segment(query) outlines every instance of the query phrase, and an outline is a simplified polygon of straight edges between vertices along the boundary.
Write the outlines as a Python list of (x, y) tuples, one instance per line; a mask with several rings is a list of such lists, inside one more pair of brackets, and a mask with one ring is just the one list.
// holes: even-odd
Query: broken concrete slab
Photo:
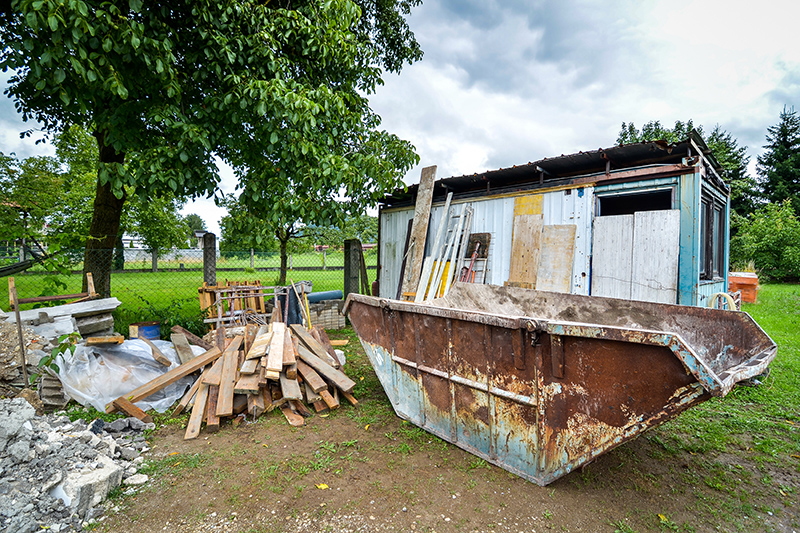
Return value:
[[(45, 312), (52, 318), (59, 316), (72, 316), (76, 318), (112, 312), (122, 304), (117, 298), (111, 298), (99, 299), (45, 308), (41, 308), (23, 311), (20, 312), (20, 320), (23, 322), (39, 319), (39, 312)], [(11, 315), (7, 321), (12, 323), (16, 321), (15, 315)]]
[(49, 491), (50, 495), (60, 499), (69, 507), (81, 515), (104, 500), (109, 492), (121, 484), (124, 469), (112, 459), (104, 455), (97, 455), (94, 467), (86, 467), (79, 471), (72, 471), (67, 474), (64, 481)]
[(93, 334), (111, 329), (113, 329), (114, 321), (112, 314), (110, 313), (105, 313), (82, 317), (76, 319), (77, 329), (81, 335), (85, 337), (89, 334)]
[[(72, 316), (67, 315), (61, 316), (50, 317), (50, 322), (45, 322), (39, 321), (38, 325), (29, 326), (34, 332), (51, 342), (58, 339), (62, 335), (69, 334), (78, 331), (78, 327), (76, 321)], [(46, 313), (41, 313), (47, 316)]]

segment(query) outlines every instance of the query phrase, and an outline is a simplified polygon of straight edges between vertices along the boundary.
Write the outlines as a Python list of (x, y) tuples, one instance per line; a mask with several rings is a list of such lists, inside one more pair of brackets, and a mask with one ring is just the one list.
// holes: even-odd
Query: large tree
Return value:
[(767, 144), (763, 147), (767, 150), (757, 160), (757, 170), (760, 180), (760, 186), (764, 199), (773, 204), (779, 204), (788, 199), (796, 214), (800, 214), (800, 118), (794, 109), (784, 107), (777, 125), (768, 127), (766, 138)]
[[(722, 168), (722, 179), (731, 186), (731, 208), (742, 217), (755, 211), (758, 194), (755, 180), (747, 172), (750, 158), (747, 154), (747, 147), (739, 145), (736, 138), (717, 124), (706, 138), (706, 143)], [(685, 140), (694, 128), (700, 135), (705, 137), (702, 126), (695, 127), (691, 119), (685, 122), (677, 120), (673, 128), (665, 127), (658, 121), (647, 122), (640, 130), (632, 122), (628, 123), (623, 122), (617, 138), (617, 144), (625, 144), (660, 140), (675, 143)]]
[[(7, 90), (25, 119), (35, 119), (52, 131), (78, 123), (91, 131), (97, 142), (99, 159), (93, 214), (83, 267), (94, 272), (98, 292), (110, 293), (110, 251), (117, 240), (128, 186), (144, 197), (168, 192), (180, 198), (215, 193), (218, 181), (214, 154), (232, 165), (243, 182), (242, 193), (253, 206), (266, 201), (289, 203), (298, 195), (317, 197), (345, 196), (355, 203), (372, 202), (384, 192), (401, 185), (400, 177), (414, 159), (410, 145), (379, 129), (379, 118), (370, 110), (366, 97), (381, 82), (379, 65), (394, 70), (419, 57), (420, 51), (402, 16), (418, 1), (362, 0), (363, 11), (348, 0), (277, 1), (258, 3), (242, 0), (219, 2), (185, 0), (166, 4), (138, 0), (110, 1), (13, 0), (0, 19), (0, 66), (14, 70)], [(333, 213), (311, 207), (302, 212), (304, 218), (327, 219)]]

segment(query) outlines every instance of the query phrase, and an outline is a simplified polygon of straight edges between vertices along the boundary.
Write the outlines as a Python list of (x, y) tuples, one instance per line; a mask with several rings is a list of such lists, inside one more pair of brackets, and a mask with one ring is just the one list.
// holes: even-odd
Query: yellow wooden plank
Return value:
[(543, 215), (543, 194), (533, 194), (535, 195), (520, 196), (515, 198), (514, 209), (514, 217), (521, 215)]

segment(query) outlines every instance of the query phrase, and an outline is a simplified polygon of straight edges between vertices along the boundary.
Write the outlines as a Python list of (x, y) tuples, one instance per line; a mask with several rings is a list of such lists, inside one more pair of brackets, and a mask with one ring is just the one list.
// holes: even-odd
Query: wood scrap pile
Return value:
[(278, 408), (293, 427), (305, 425), (304, 418), (312, 415), (312, 409), (318, 413), (339, 407), (341, 397), (353, 405), (359, 404), (352, 394), (355, 383), (341, 371), (341, 363), (324, 329), (317, 326), (307, 329), (299, 325), (288, 326), (282, 322), (275, 321), (268, 325), (248, 325), (243, 334), (227, 340), (222, 330), (216, 337), (218, 346), (213, 346), (183, 330), (190, 342), (205, 347), (207, 351), (108, 405), (106, 412), (122, 411), (141, 420), (148, 416), (133, 404), (182, 377), (203, 369), (200, 376), (179, 403), (172, 416), (176, 416), (190, 408), (191, 412), (184, 439), (192, 439), (198, 436), (204, 421), (207, 431), (213, 432), (219, 429), (222, 420), (229, 419), (236, 425), (247, 415), (257, 418), (262, 414)]

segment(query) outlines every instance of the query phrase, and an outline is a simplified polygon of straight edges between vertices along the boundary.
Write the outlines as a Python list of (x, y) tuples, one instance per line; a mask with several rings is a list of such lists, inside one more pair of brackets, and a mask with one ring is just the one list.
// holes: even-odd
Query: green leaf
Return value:
[(131, 11), (136, 12), (140, 12), (143, 6), (143, 1), (141, 0), (129, 0), (129, 4)]
[(136, 35), (132, 35), (131, 40), (131, 45), (134, 49), (138, 49), (138, 48), (140, 44), (140, 40)]
[(66, 72), (65, 74), (64, 70), (59, 68), (55, 71), (54, 76), (54, 80), (56, 84), (60, 84), (64, 81), (66, 77)]
[(48, 16), (48, 24), (51, 30), (54, 32), (58, 30), (58, 22), (57, 18), (53, 15), (49, 15), (51, 16)]
[(270, 139), (270, 144), (272, 145), (276, 144), (278, 140), (278, 136), (276, 132), (273, 131), (271, 134)]
[(189, 158), (188, 154), (184, 151), (183, 150), (180, 154), (180, 158), (183, 163), (187, 163), (189, 159)]

